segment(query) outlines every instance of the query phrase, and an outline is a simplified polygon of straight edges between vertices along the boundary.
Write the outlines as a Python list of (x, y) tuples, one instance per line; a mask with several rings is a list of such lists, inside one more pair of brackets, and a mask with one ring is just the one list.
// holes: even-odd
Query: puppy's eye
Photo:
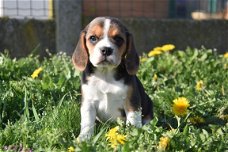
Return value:
[(123, 44), (124, 40), (123, 38), (119, 36), (117, 36), (113, 37), (113, 38), (117, 46), (119, 46), (119, 47)]
[(94, 43), (99, 39), (95, 36), (90, 36), (89, 40), (90, 40), (91, 43)]

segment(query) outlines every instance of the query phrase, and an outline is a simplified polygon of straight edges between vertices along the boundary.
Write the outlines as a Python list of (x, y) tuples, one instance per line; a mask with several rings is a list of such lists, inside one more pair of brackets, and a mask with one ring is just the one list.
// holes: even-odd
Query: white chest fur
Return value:
[(88, 83), (82, 85), (83, 99), (83, 106), (92, 106), (96, 111), (96, 116), (102, 121), (112, 121), (117, 119), (115, 118), (121, 117), (121, 108), (123, 111), (124, 107), (124, 103), (127, 97), (128, 86), (124, 84), (122, 80), (118, 81), (115, 80), (112, 73), (95, 73), (93, 76), (89, 77)]

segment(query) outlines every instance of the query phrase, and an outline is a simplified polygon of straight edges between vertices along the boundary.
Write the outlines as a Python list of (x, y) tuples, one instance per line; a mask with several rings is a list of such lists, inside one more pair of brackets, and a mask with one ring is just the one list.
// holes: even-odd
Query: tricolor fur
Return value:
[(79, 41), (73, 55), (72, 59), (76, 69), (82, 71), (82, 84), (81, 88), (82, 92), (81, 115), (81, 131), (79, 136), (79, 140), (85, 140), (90, 138), (93, 134), (96, 119), (103, 122), (110, 121), (114, 121), (119, 118), (126, 121), (126, 123), (139, 127), (151, 120), (153, 116), (152, 111), (152, 102), (145, 92), (141, 83), (136, 75), (139, 65), (139, 58), (135, 48), (132, 35), (128, 31), (127, 29), (118, 19), (109, 17), (98, 17), (93, 20), (81, 33)]

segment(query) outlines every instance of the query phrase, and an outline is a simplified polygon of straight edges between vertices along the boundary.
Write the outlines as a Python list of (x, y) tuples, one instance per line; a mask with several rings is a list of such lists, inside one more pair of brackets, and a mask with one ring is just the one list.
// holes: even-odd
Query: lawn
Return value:
[(10, 59), (6, 53), (0, 54), (0, 151), (107, 151), (177, 151), (215, 151), (220, 152), (228, 150), (228, 59), (227, 55), (219, 54), (214, 50), (202, 48), (198, 49), (188, 48), (185, 50), (163, 50), (160, 48), (156, 48), (148, 54), (142, 54), (141, 59), (140, 70), (137, 74), (154, 104), (154, 120), (141, 128), (136, 128), (132, 126), (126, 126), (123, 122), (119, 120), (114, 124), (107, 123), (101, 124), (97, 124), (95, 134), (91, 140), (87, 142), (78, 142), (76, 139), (80, 130), (80, 114), (79, 110), (81, 94), (80, 93), (80, 73), (73, 68), (70, 57), (63, 54), (53, 55), (40, 61), (38, 56), (31, 55), (25, 58), (17, 59)]

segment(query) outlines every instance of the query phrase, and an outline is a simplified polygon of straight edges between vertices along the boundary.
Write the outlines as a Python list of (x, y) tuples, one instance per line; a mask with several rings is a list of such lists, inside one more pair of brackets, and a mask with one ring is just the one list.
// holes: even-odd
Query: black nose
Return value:
[(101, 50), (101, 54), (105, 56), (108, 56), (112, 54), (113, 50), (112, 48), (108, 47), (103, 47)]

